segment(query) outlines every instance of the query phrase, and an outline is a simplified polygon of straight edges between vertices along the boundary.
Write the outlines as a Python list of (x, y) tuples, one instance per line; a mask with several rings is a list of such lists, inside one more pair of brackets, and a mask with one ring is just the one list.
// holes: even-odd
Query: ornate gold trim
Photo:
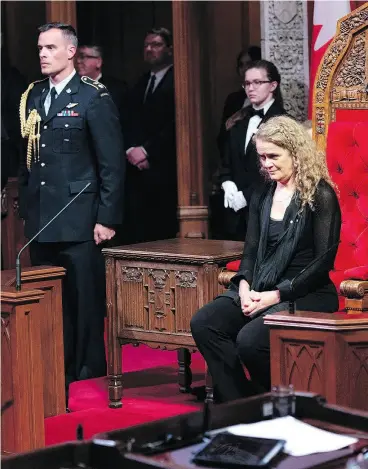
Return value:
[[(313, 94), (312, 126), (313, 130), (313, 134), (319, 149), (325, 150), (328, 131), (328, 124), (336, 117), (336, 111), (331, 102), (336, 102), (336, 100), (343, 91), (339, 86), (336, 90), (332, 90), (332, 86), (338, 70), (340, 70), (341, 65), (347, 53), (350, 49), (354, 36), (362, 33), (366, 30), (365, 38), (367, 38), (368, 30), (368, 3), (366, 3), (353, 12), (342, 18), (338, 22), (335, 36), (328, 48), (318, 68), (314, 85)], [(354, 108), (361, 109), (368, 109), (368, 100), (365, 83), (358, 87), (354, 84), (351, 85), (355, 89), (343, 90), (346, 95), (354, 98)], [(353, 103), (349, 103), (347, 107), (351, 108)]]
[(23, 139), (28, 137), (27, 154), (27, 166), (28, 170), (30, 170), (32, 158), (32, 152), (34, 157), (34, 162), (39, 161), (39, 151), (40, 129), (41, 118), (36, 109), (29, 112), (28, 119), (27, 116), (27, 104), (28, 96), (30, 92), (33, 88), (35, 84), (45, 80), (38, 80), (38, 81), (31, 83), (21, 97), (19, 109), (20, 120), (21, 130), (21, 135)]
[(237, 273), (233, 271), (229, 271), (225, 269), (221, 271), (218, 276), (218, 283), (223, 286), (227, 288), (230, 284), (231, 280), (236, 274)]
[(368, 281), (360, 280), (356, 280), (350, 279), (341, 282), (340, 287), (341, 294), (346, 297), (353, 299), (353, 298), (358, 299), (362, 298), (366, 295), (368, 295)]

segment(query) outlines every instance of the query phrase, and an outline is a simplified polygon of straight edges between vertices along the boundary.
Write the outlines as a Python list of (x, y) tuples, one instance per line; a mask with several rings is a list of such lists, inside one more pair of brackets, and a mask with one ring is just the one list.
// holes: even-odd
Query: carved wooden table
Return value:
[(223, 290), (218, 281), (219, 272), (226, 263), (241, 258), (244, 243), (240, 242), (217, 240), (189, 239), (172, 239), (104, 249), (106, 269), (108, 326), (108, 357), (109, 405), (114, 408), (121, 407), (123, 386), (121, 345), (129, 343), (145, 344), (153, 348), (161, 348), (165, 350), (181, 349), (179, 356), (179, 383), (182, 391), (187, 390), (191, 385), (190, 353), (196, 350), (190, 330), (190, 321), (193, 314), (202, 306), (218, 295)]

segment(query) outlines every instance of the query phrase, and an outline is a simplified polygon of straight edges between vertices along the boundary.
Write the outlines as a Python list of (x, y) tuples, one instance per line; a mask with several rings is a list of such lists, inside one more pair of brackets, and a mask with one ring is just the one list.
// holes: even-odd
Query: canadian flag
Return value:
[(312, 112), (313, 88), (314, 82), (318, 67), (327, 48), (335, 34), (338, 20), (350, 12), (350, 0), (337, 0), (333, 1), (327, 0), (314, 0), (314, 6), (313, 25), (311, 45), (311, 56), (310, 79), (309, 106), (309, 115), (311, 118)]

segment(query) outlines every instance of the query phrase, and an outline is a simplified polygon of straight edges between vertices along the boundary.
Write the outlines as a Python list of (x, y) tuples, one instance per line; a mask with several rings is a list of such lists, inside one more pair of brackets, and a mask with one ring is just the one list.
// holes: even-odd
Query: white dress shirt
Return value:
[[(244, 151), (246, 151), (248, 145), (253, 135), (257, 132), (259, 125), (260, 124), (262, 120), (260, 116), (256, 115), (252, 117), (249, 120), (246, 137)], [(262, 109), (264, 110), (264, 114), (266, 114), (271, 106), (274, 102), (276, 100), (272, 99), (264, 106), (260, 108), (253, 106), (254, 109), (258, 110)]]
[(49, 92), (46, 97), (44, 104), (45, 112), (47, 116), (48, 113), (50, 108), (51, 102), (51, 92), (52, 88), (55, 88), (57, 94), (57, 98), (63, 90), (76, 73), (76, 72), (75, 68), (72, 73), (59, 83), (55, 85), (51, 80), (51, 78), (49, 78)]

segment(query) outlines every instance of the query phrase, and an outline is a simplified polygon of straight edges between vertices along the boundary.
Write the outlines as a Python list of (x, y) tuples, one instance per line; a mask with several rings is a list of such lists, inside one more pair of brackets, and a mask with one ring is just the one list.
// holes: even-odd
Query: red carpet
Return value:
[[(124, 385), (123, 407), (119, 409), (108, 409), (107, 378), (94, 379), (73, 383), (70, 387), (69, 407), (72, 413), (45, 419), (45, 429), (46, 445), (51, 445), (75, 439), (76, 429), (79, 424), (83, 425), (84, 435), (87, 439), (98, 433), (131, 426), (196, 410), (201, 406), (193, 395), (180, 393), (177, 382), (178, 376), (177, 353), (168, 351), (154, 350), (145, 346), (133, 347), (126, 344), (123, 355)], [(200, 354), (192, 354), (193, 387), (204, 383), (204, 361)]]

